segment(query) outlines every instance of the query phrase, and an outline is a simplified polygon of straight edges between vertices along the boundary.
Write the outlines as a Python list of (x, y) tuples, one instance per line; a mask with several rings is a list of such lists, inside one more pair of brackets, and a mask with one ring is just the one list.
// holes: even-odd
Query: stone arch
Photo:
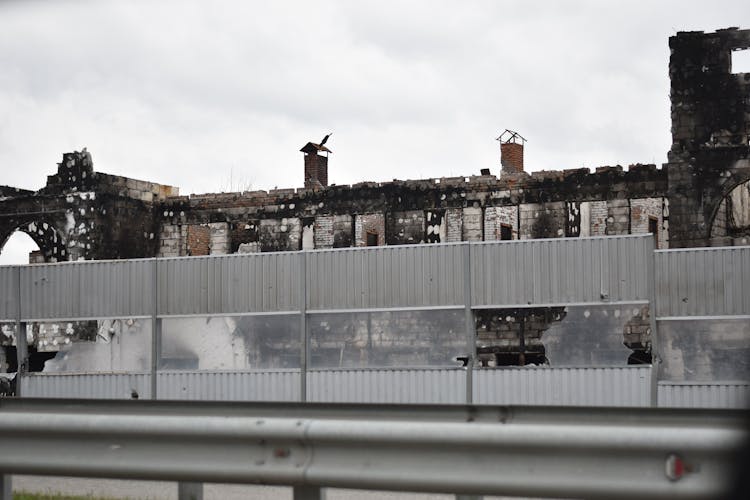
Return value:
[(0, 252), (12, 234), (17, 231), (27, 234), (38, 246), (43, 256), (45, 262), (55, 262), (68, 260), (68, 254), (63, 233), (57, 229), (53, 223), (44, 219), (32, 219), (15, 225), (0, 229)]
[(750, 182), (750, 160), (744, 160), (740, 162), (748, 164), (741, 168), (734, 168), (728, 171), (730, 176), (717, 188), (716, 195), (706, 207), (706, 211), (708, 232), (708, 239), (726, 236), (726, 234), (718, 234), (722, 227), (725, 227), (720, 219), (720, 211), (724, 205), (726, 200), (734, 190), (746, 183)]

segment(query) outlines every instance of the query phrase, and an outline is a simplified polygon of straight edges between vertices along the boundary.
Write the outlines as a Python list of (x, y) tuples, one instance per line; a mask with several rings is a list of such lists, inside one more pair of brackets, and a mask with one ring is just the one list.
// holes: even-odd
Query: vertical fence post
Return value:
[(657, 271), (656, 266), (657, 257), (655, 243), (652, 236), (651, 238), (653, 247), (647, 260), (647, 265), (649, 304), (649, 319), (651, 331), (651, 356), (650, 405), (654, 407), (658, 406), (658, 382), (661, 363), (660, 362), (660, 354), (658, 346), (658, 328), (656, 319), (657, 311), (656, 274)]
[[(464, 276), (463, 285), (465, 320), (465, 332), (467, 352), (466, 381), (466, 403), (469, 404), (473, 403), (474, 374), (474, 367), (476, 355), (476, 327), (473, 315), (472, 306), (472, 299), (471, 294), (472, 290), (471, 242), (465, 242), (463, 250), (463, 272)], [(455, 496), (456, 500), (481, 500), (481, 496), (470, 496), (458, 494)]]
[(152, 308), (152, 323), (151, 352), (150, 383), (151, 399), (157, 400), (157, 374), (160, 354), (161, 352), (161, 320), (158, 316), (158, 306), (159, 302), (158, 285), (158, 258), (154, 258), (153, 263), (152, 288), (153, 299)]
[(300, 315), (300, 400), (303, 402), (307, 401), (307, 369), (309, 349), (309, 341), (307, 332), (306, 311), (306, 299), (307, 284), (306, 261), (306, 251), (300, 251), (299, 276), (299, 294), (298, 303)]
[(15, 266), (15, 278), (17, 289), (17, 300), (15, 328), (16, 336), (16, 356), (17, 360), (16, 385), (16, 396), (22, 396), (22, 378), (28, 369), (27, 325), (22, 320), (22, 311), (21, 274), (22, 266)]
[(474, 367), (476, 354), (475, 325), (471, 304), (471, 246), (468, 242), (464, 244), (463, 255), (463, 271), (464, 277), (463, 284), (465, 320), (465, 330), (467, 353), (468, 358), (466, 368), (466, 395), (465, 399), (467, 404), (473, 403)]

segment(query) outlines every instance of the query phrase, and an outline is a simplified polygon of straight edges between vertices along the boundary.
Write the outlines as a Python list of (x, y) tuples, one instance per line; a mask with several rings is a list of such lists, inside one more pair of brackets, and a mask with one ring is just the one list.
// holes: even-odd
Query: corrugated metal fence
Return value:
[[(4, 292), (0, 307), (0, 320), (16, 320), (18, 314), (14, 296), (19, 296), (13, 273), (20, 272), (21, 321), (128, 317), (202, 315), (241, 314), (300, 311), (302, 305), (307, 311), (456, 306), (517, 306), (647, 300), (652, 243), (650, 235), (608, 237), (422, 245), (196, 257), (118, 261), (87, 261), (0, 268), (0, 283)], [(469, 274), (471, 278), (471, 296), (467, 299), (463, 289)], [(154, 311), (155, 294), (159, 303)]]
[[(656, 318), (654, 337), (658, 339), (658, 322), (677, 320), (686, 316), (750, 318), (750, 247), (654, 251), (651, 235), (628, 236), (408, 246), (163, 259), (81, 262), (0, 268), (0, 320), (28, 322), (42, 320), (142, 317), (155, 320), (188, 315), (299, 313), (302, 339), (306, 314), (314, 312), (457, 308), (527, 307), (578, 304), (644, 303), (655, 304)], [(203, 399), (258, 399), (371, 402), (463, 402), (467, 400), (483, 403), (654, 405), (657, 388), (650, 367), (560, 367), (461, 371), (453, 368), (405, 369), (307, 370), (304, 348), (302, 370), (210, 371), (157, 371), (155, 365), (150, 374), (118, 374), (32, 375), (23, 377), (21, 387), (26, 395), (75, 395), (95, 397), (126, 397), (134, 391), (145, 397)], [(658, 386), (659, 403), (672, 406), (693, 405), (698, 393), (722, 394), (710, 404), (721, 406), (745, 405), (748, 384), (742, 382), (681, 385), (662, 380)], [(467, 320), (467, 350), (472, 345), (475, 333)]]
[[(667, 351), (679, 340), (692, 341), (692, 345), (706, 349), (707, 366), (711, 361), (727, 365), (740, 366), (747, 363), (747, 354), (750, 350), (750, 338), (732, 339), (722, 345), (722, 338), (727, 339), (726, 326), (722, 332), (721, 327), (728, 324), (741, 325), (750, 323), (750, 247), (703, 248), (655, 251), (656, 276), (655, 281), (657, 330), (660, 334), (660, 349), (667, 364), (671, 361)], [(697, 376), (711, 368), (685, 367), (686, 375), (679, 380), (662, 365), (658, 388), (658, 401), (661, 406), (694, 407), (750, 407), (750, 384), (747, 380), (737, 381), (739, 377), (748, 376), (744, 370), (730, 380), (701, 380)], [(679, 345), (675, 349), (677, 363), (683, 362)], [(716, 337), (717, 348), (712, 350), (710, 341)]]

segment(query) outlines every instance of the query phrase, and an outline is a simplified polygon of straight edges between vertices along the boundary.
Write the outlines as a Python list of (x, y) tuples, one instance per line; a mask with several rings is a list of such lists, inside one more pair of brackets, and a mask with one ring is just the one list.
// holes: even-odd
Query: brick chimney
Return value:
[(517, 132), (506, 129), (496, 140), (500, 141), (502, 174), (512, 174), (519, 173), (524, 171), (524, 161), (523, 159), (525, 139)]
[(304, 153), (304, 185), (306, 189), (320, 189), (328, 186), (328, 154), (332, 152), (325, 145), (308, 142), (300, 151)]

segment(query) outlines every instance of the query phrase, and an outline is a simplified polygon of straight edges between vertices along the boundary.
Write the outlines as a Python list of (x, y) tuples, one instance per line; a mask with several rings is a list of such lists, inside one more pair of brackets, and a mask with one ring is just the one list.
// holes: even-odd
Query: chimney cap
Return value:
[(325, 146), (315, 143), (309, 142), (299, 150), (302, 152), (307, 153), (321, 152), (332, 153), (332, 151)]
[(504, 144), (509, 143), (519, 143), (523, 145), (527, 140), (522, 136), (518, 132), (506, 129), (495, 139)]

